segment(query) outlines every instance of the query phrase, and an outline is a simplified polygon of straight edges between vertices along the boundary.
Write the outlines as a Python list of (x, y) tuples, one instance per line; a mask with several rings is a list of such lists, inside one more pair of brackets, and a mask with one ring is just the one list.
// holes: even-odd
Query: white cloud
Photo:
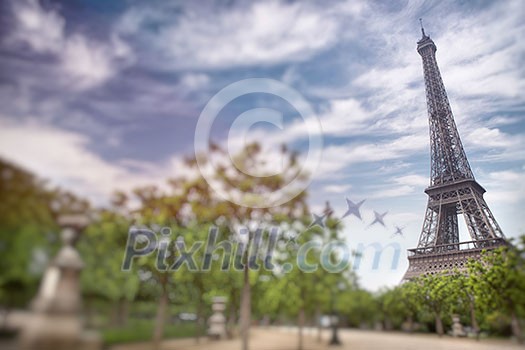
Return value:
[(116, 35), (111, 35), (109, 43), (105, 43), (90, 39), (79, 33), (67, 34), (65, 28), (66, 21), (56, 8), (45, 9), (35, 0), (14, 1), (12, 8), (16, 24), (7, 40), (10, 45), (26, 44), (35, 52), (55, 55), (60, 63), (57, 80), (61, 80), (70, 87), (81, 89), (85, 89), (100, 85), (115, 75), (122, 67), (130, 64), (134, 58), (130, 48)]
[(64, 70), (71, 78), (75, 80), (77, 85), (81, 87), (89, 87), (97, 85), (105, 81), (114, 74), (110, 55), (107, 51), (105, 47), (92, 44), (87, 41), (85, 37), (78, 35), (73, 35), (65, 43), (64, 49), (62, 53), (62, 59)]
[(13, 162), (35, 173), (42, 178), (50, 180), (52, 184), (61, 186), (89, 199), (97, 205), (106, 205), (113, 191), (118, 190), (128, 191), (139, 186), (155, 184), (161, 187), (165, 184), (165, 180), (170, 177), (191, 175), (192, 173), (184, 164), (182, 158), (174, 157), (164, 164), (152, 164), (127, 160), (116, 162), (106, 161), (88, 149), (91, 141), (86, 137), (80, 134), (43, 125), (35, 121), (21, 124), (7, 121), (0, 119), (0, 157)]
[(8, 40), (16, 42), (26, 42), (31, 48), (37, 52), (48, 52), (55, 53), (62, 49), (65, 24), (65, 20), (60, 16), (56, 10), (44, 11), (36, 0), (30, 0), (26, 1), (13, 1), (12, 5), (17, 24), (16, 30)]
[(492, 129), (485, 127), (480, 127), (473, 130), (465, 136), (467, 142), (480, 148), (508, 148), (514, 146), (521, 146), (523, 142), (521, 135), (513, 136), (506, 134), (502, 132), (497, 128)]
[(349, 144), (341, 145), (330, 145), (324, 148), (323, 153), (323, 157), (316, 177), (321, 178), (330, 178), (340, 175), (339, 171), (353, 164), (376, 162), (394, 159), (399, 159), (419, 152), (427, 147), (428, 139), (423, 135), (409, 135), (399, 137), (393, 140), (380, 143)]
[(421, 80), (422, 73), (419, 65), (408, 64), (404, 66), (384, 68), (373, 68), (358, 77), (354, 82), (357, 86), (365, 86), (369, 88), (374, 88), (388, 90), (394, 90), (406, 89), (408, 85)]
[[(159, 30), (149, 36), (153, 48), (164, 54), (168, 58), (167, 65), (179, 68), (199, 68), (210, 69), (306, 60), (316, 53), (325, 49), (336, 43), (339, 23), (324, 15), (322, 9), (311, 7), (305, 3), (287, 3), (275, 1), (253, 2), (248, 6), (237, 6), (220, 9), (210, 12), (192, 9), (178, 15), (176, 21), (168, 21), (166, 16), (173, 16), (158, 10), (138, 8), (132, 8), (121, 19), (120, 30), (128, 35), (133, 34), (146, 34), (141, 28), (154, 20), (161, 23)], [(348, 13), (356, 12), (356, 9), (350, 9)]]
[(344, 193), (349, 190), (352, 186), (349, 184), (331, 184), (333, 185), (328, 185), (324, 186), (323, 190), (326, 192), (331, 193), (337, 193), (339, 194)]
[[(418, 153), (428, 148), (428, 136), (423, 134), (414, 134), (389, 138), (382, 142), (369, 143), (357, 142), (350, 142), (338, 145), (331, 144), (323, 146), (321, 161), (314, 177), (318, 180), (342, 176), (340, 171), (354, 164), (377, 162), (388, 160), (401, 159)], [(280, 159), (279, 152), (280, 144), (287, 144), (299, 140), (307, 139), (306, 125), (300, 122), (286, 126), (283, 130), (271, 131), (256, 128), (252, 129), (246, 134), (238, 135), (228, 140), (234, 150), (240, 150), (244, 145), (257, 140), (268, 140), (263, 144), (264, 152), (275, 156), (275, 159)], [(337, 129), (329, 129), (325, 136), (339, 133)], [(337, 119), (337, 115), (332, 114), (327, 117)], [(304, 157), (300, 157), (298, 161), (304, 161)], [(320, 119), (324, 126), (325, 119)], [(337, 125), (345, 125), (343, 121)], [(275, 166), (275, 162), (268, 165)]]
[(319, 116), (321, 123), (324, 135), (329, 136), (347, 136), (367, 132), (367, 124), (373, 117), (368, 111), (364, 109), (359, 101), (353, 98), (347, 99), (339, 99), (330, 101), (329, 111), (324, 113)]
[(483, 185), (491, 189), (486, 193), (487, 201), (492, 202), (501, 203), (516, 204), (525, 200), (525, 172), (520, 172), (508, 170), (502, 171), (494, 171), (489, 173), (487, 177), (483, 179)]
[(399, 186), (395, 186), (393, 187), (389, 186), (388, 189), (381, 190), (373, 193), (368, 197), (370, 198), (383, 198), (400, 197), (405, 196), (411, 194), (415, 192), (415, 187), (410, 185), (403, 185)]
[(430, 181), (429, 182), (429, 177), (427, 177), (415, 174), (410, 174), (412, 175), (406, 175), (394, 178), (393, 181), (398, 184), (404, 185), (419, 186), (428, 186)]
[(520, 122), (521, 118), (517, 117), (503, 116), (504, 115), (500, 116), (499, 115), (489, 119), (486, 123), (486, 126), (489, 127), (499, 126), (516, 124)]
[(12, 160), (45, 178), (49, 178), (70, 188), (85, 193), (88, 189), (99, 194), (108, 190), (112, 185), (108, 180), (119, 176), (119, 171), (112, 165), (101, 160), (86, 150), (87, 138), (81, 135), (36, 124), (22, 125), (2, 123), (2, 128), (0, 142), (0, 150), (2, 157)]
[(417, 190), (419, 192), (421, 188), (426, 188), (429, 184), (429, 178), (421, 175), (413, 174), (403, 175), (394, 177), (390, 179), (386, 179), (382, 184), (374, 186), (376, 189), (369, 196), (369, 198), (389, 198), (400, 197), (414, 194)]
[(462, 97), (490, 95), (505, 98), (514, 98), (519, 97), (520, 92), (525, 87), (523, 80), (515, 73), (521, 70), (518, 62), (515, 62), (513, 56), (521, 54), (516, 46), (491, 53), (467, 63), (449, 66), (443, 65), (447, 69), (443, 70), (445, 75), (444, 79), (451, 93), (460, 95)]
[(208, 85), (210, 81), (210, 79), (208, 75), (201, 73), (187, 73), (182, 76), (180, 83), (181, 83), (184, 87), (192, 90), (199, 89), (200, 89)]

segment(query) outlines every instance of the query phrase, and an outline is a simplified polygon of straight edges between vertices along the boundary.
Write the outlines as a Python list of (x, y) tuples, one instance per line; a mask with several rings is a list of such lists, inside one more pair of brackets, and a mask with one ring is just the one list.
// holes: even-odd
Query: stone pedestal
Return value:
[(466, 336), (466, 332), (464, 331), (463, 327), (460, 322), (460, 318), (459, 315), (453, 315), (452, 318), (453, 322), (452, 329), (452, 336), (457, 337), (464, 337)]
[(212, 315), (208, 320), (209, 329), (208, 330), (208, 336), (212, 339), (224, 339), (227, 337), (226, 320), (224, 313), (225, 308), (226, 298), (222, 297), (215, 297), (212, 301), (212, 309), (214, 313)]
[(66, 223), (62, 233), (63, 246), (46, 270), (37, 295), (31, 305), (32, 311), (27, 323), (21, 329), (19, 339), (19, 350), (70, 350), (74, 349), (85, 350), (94, 350), (101, 349), (101, 341), (97, 334), (84, 331), (80, 314), (81, 302), (80, 284), (79, 279), (83, 264), (81, 257), (73, 246), (77, 233), (79, 221), (71, 218), (66, 218)]

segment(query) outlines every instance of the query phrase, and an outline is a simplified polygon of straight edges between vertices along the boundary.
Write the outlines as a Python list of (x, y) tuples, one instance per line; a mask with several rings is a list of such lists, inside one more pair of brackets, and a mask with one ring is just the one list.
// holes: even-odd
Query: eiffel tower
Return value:
[[(424, 191), (428, 196), (428, 203), (422, 229), (417, 248), (408, 250), (409, 267), (402, 280), (407, 280), (425, 274), (441, 273), (455, 269), (464, 270), (470, 258), (479, 259), (482, 250), (490, 250), (507, 243), (505, 237), (483, 197), (485, 190), (475, 179), (463, 148), (437, 63), (435, 54), (437, 47), (431, 38), (426, 35), (421, 24), (422, 37), (417, 43), (417, 51), (422, 57), (429, 123), (431, 156), (431, 173), (430, 186)], [(458, 214), (463, 214), (470, 235), (471, 241), (459, 242)]]

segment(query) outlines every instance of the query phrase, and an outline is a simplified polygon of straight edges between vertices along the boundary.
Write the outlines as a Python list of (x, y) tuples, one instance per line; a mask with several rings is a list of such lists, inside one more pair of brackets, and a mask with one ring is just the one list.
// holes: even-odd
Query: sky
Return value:
[[(356, 270), (363, 287), (374, 290), (399, 283), (407, 267), (406, 249), (417, 246), (427, 199), (423, 191), (429, 184), (429, 135), (421, 60), (415, 49), (421, 35), (418, 18), (423, 18), (426, 33), (437, 43), (437, 59), (466, 152), (478, 182), (488, 190), (484, 196), (507, 238), (525, 233), (522, 217), (525, 207), (525, 126), (524, 3), (519, 0), (491, 1), (167, 1), (122, 1), (82, 0), (60, 1), (13, 0), (0, 3), (0, 156), (104, 207), (115, 189), (128, 190), (147, 184), (163, 185), (166, 179), (183, 173), (183, 158), (194, 153), (194, 133), (201, 113), (212, 97), (228, 86), (244, 79), (261, 78), (277, 80), (302, 96), (320, 122), (323, 145), (321, 158), (308, 189), (311, 208), (320, 213), (328, 200), (345, 227), (342, 236), (354, 250), (372, 243), (387, 246), (376, 269), (372, 265), (374, 250), (365, 250), (364, 259)], [(297, 105), (268, 94), (252, 92), (234, 100), (213, 121), (212, 139), (223, 145), (242, 146), (246, 140), (258, 140), (271, 156), (280, 141), (304, 153), (308, 144), (308, 135), (297, 116)], [(245, 134), (228, 133), (236, 117), (257, 107), (280, 111), (282, 125), (258, 123)], [(362, 221), (355, 216), (342, 217), (346, 210), (346, 198), (356, 202), (366, 200), (360, 208)], [(374, 222), (374, 212), (388, 212), (384, 218), (385, 227)], [(398, 264), (392, 264), (396, 249), (401, 253)], [(397, 226), (404, 234), (394, 235)], [(459, 227), (465, 240), (466, 229)]]

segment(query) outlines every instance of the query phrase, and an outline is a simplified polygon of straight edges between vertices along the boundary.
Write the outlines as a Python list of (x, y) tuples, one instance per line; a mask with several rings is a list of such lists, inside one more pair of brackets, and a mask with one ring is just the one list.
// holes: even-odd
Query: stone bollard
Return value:
[(452, 327), (452, 336), (457, 337), (462, 337), (466, 336), (466, 332), (464, 331), (463, 327), (460, 322), (460, 318), (459, 315), (453, 314), (455, 315), (452, 315), (453, 324)]
[(226, 323), (226, 319), (223, 313), (225, 309), (226, 298), (222, 297), (214, 297), (212, 300), (212, 309), (214, 313), (212, 315), (208, 320), (209, 329), (208, 330), (208, 336), (212, 339), (225, 339), (227, 336)]
[(81, 306), (80, 273), (84, 265), (78, 252), (73, 245), (79, 231), (88, 224), (86, 219), (78, 215), (71, 215), (60, 218), (59, 222), (63, 228), (61, 235), (63, 246), (46, 270), (37, 295), (31, 306), (32, 311), (27, 323), (22, 327), (19, 337), (19, 350), (97, 350), (102, 348), (101, 340), (97, 333), (86, 332), (83, 328), (80, 312)]

